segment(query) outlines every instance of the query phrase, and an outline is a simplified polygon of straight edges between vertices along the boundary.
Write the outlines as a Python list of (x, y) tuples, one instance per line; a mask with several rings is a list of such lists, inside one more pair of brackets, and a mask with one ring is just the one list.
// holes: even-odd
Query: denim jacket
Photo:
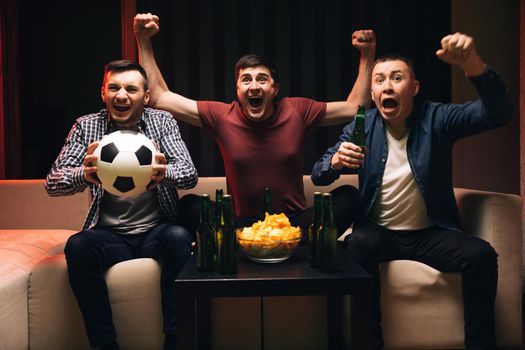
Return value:
[[(428, 216), (436, 225), (449, 229), (460, 230), (459, 214), (453, 190), (452, 179), (452, 149), (455, 142), (459, 139), (504, 125), (509, 121), (513, 113), (514, 108), (506, 87), (494, 71), (489, 69), (481, 75), (470, 79), (480, 96), (478, 100), (462, 104), (446, 104), (426, 101), (414, 106), (413, 112), (407, 121), (409, 125), (410, 132), (407, 144), (407, 156), (413, 175), (426, 203)], [(367, 153), (362, 166), (358, 170), (344, 169), (345, 172), (358, 173), (360, 192), (363, 198), (363, 211), (366, 219), (379, 193), (388, 155), (385, 124), (378, 110), (373, 109), (366, 112), (365, 125)], [(354, 121), (345, 127), (335, 146), (331, 147), (314, 165), (311, 176), (313, 183), (317, 185), (327, 185), (338, 179), (343, 169), (336, 170), (330, 166), (331, 158), (337, 151), (341, 143), (350, 142)]]

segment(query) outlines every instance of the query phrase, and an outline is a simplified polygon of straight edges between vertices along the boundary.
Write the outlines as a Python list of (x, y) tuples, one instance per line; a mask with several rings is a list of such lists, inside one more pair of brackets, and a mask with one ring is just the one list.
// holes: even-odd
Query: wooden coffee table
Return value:
[(239, 256), (238, 273), (229, 275), (222, 275), (215, 272), (199, 272), (196, 265), (196, 257), (192, 256), (183, 268), (176, 280), (177, 302), (177, 318), (184, 321), (177, 324), (179, 348), (205, 350), (210, 349), (210, 331), (209, 298), (214, 297), (291, 296), (320, 295), (327, 296), (327, 318), (328, 340), (327, 349), (343, 349), (342, 333), (349, 330), (342, 330), (342, 295), (351, 295), (351, 341), (352, 349), (370, 349), (371, 330), (371, 303), (369, 299), (372, 282), (370, 275), (365, 271), (339, 246), (338, 251), (338, 271), (331, 273), (322, 273), (309, 267), (309, 246), (299, 246), (287, 261), (274, 264), (263, 264), (250, 261), (242, 255)]

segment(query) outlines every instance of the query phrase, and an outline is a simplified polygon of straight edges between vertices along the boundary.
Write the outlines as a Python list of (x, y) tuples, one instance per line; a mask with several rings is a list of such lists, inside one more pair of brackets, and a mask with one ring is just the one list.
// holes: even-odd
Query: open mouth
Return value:
[(130, 109), (130, 107), (128, 106), (124, 106), (114, 105), (114, 107), (117, 111), (122, 112), (124, 112)]
[(395, 99), (391, 98), (386, 98), (382, 100), (382, 107), (387, 108), (394, 108), (398, 106), (398, 102)]
[(249, 97), (248, 100), (249, 103), (252, 108), (258, 108), (262, 106), (263, 102), (263, 98), (260, 96), (251, 96), (253, 97)]

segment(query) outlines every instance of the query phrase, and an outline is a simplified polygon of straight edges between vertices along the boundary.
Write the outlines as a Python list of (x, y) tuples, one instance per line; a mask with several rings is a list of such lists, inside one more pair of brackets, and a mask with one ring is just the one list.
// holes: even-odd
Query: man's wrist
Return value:
[(479, 76), (486, 72), (488, 68), (487, 69), (487, 64), (484, 62), (479, 58), (478, 59), (471, 63), (466, 64), (464, 67), (462, 67), (466, 77), (470, 78)]

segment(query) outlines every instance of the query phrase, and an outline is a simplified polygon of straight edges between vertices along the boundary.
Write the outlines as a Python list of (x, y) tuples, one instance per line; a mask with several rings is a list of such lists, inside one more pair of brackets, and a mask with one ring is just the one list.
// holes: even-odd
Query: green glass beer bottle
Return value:
[(334, 223), (332, 205), (332, 195), (329, 193), (323, 193), (322, 198), (323, 214), (322, 225), (319, 231), (318, 246), (317, 245), (318, 253), (318, 259), (317, 263), (320, 272), (331, 272), (336, 270), (337, 264), (337, 252), (336, 248), (337, 240), (337, 229)]
[(313, 221), (308, 230), (308, 237), (310, 249), (310, 266), (313, 268), (317, 268), (317, 250), (319, 229), (321, 225), (322, 215), (322, 196), (321, 192), (314, 192), (314, 208)]
[(271, 191), (267, 186), (264, 191), (263, 198), (263, 209), (260, 218), (261, 221), (264, 221), (266, 212), (267, 213), (270, 214), (272, 213), (271, 206)]
[(214, 230), (214, 234), (215, 250), (214, 249), (215, 258), (216, 260), (218, 248), (217, 245), (217, 232), (220, 226), (221, 214), (222, 209), (221, 208), (222, 203), (223, 191), (222, 189), (216, 189), (215, 194), (215, 209), (213, 221)]
[(217, 245), (216, 267), (217, 273), (226, 274), (236, 273), (237, 269), (237, 243), (236, 234), (233, 222), (233, 211), (231, 195), (223, 195), (221, 206), (220, 226), (216, 229)]
[(365, 151), (366, 144), (365, 139), (365, 130), (364, 126), (365, 116), (365, 106), (359, 105), (357, 114), (354, 119), (354, 128), (351, 137), (351, 142), (363, 149), (363, 154)]
[(215, 231), (212, 223), (211, 212), (211, 204), (209, 194), (203, 194), (201, 197), (201, 205), (200, 222), (197, 231), (197, 264), (199, 271), (210, 271), (214, 269), (215, 265)]
[(220, 208), (222, 201), (223, 194), (223, 190), (221, 189), (216, 189), (215, 194), (215, 212), (214, 223), (213, 223), (216, 229), (220, 224), (220, 212), (221, 212)]

